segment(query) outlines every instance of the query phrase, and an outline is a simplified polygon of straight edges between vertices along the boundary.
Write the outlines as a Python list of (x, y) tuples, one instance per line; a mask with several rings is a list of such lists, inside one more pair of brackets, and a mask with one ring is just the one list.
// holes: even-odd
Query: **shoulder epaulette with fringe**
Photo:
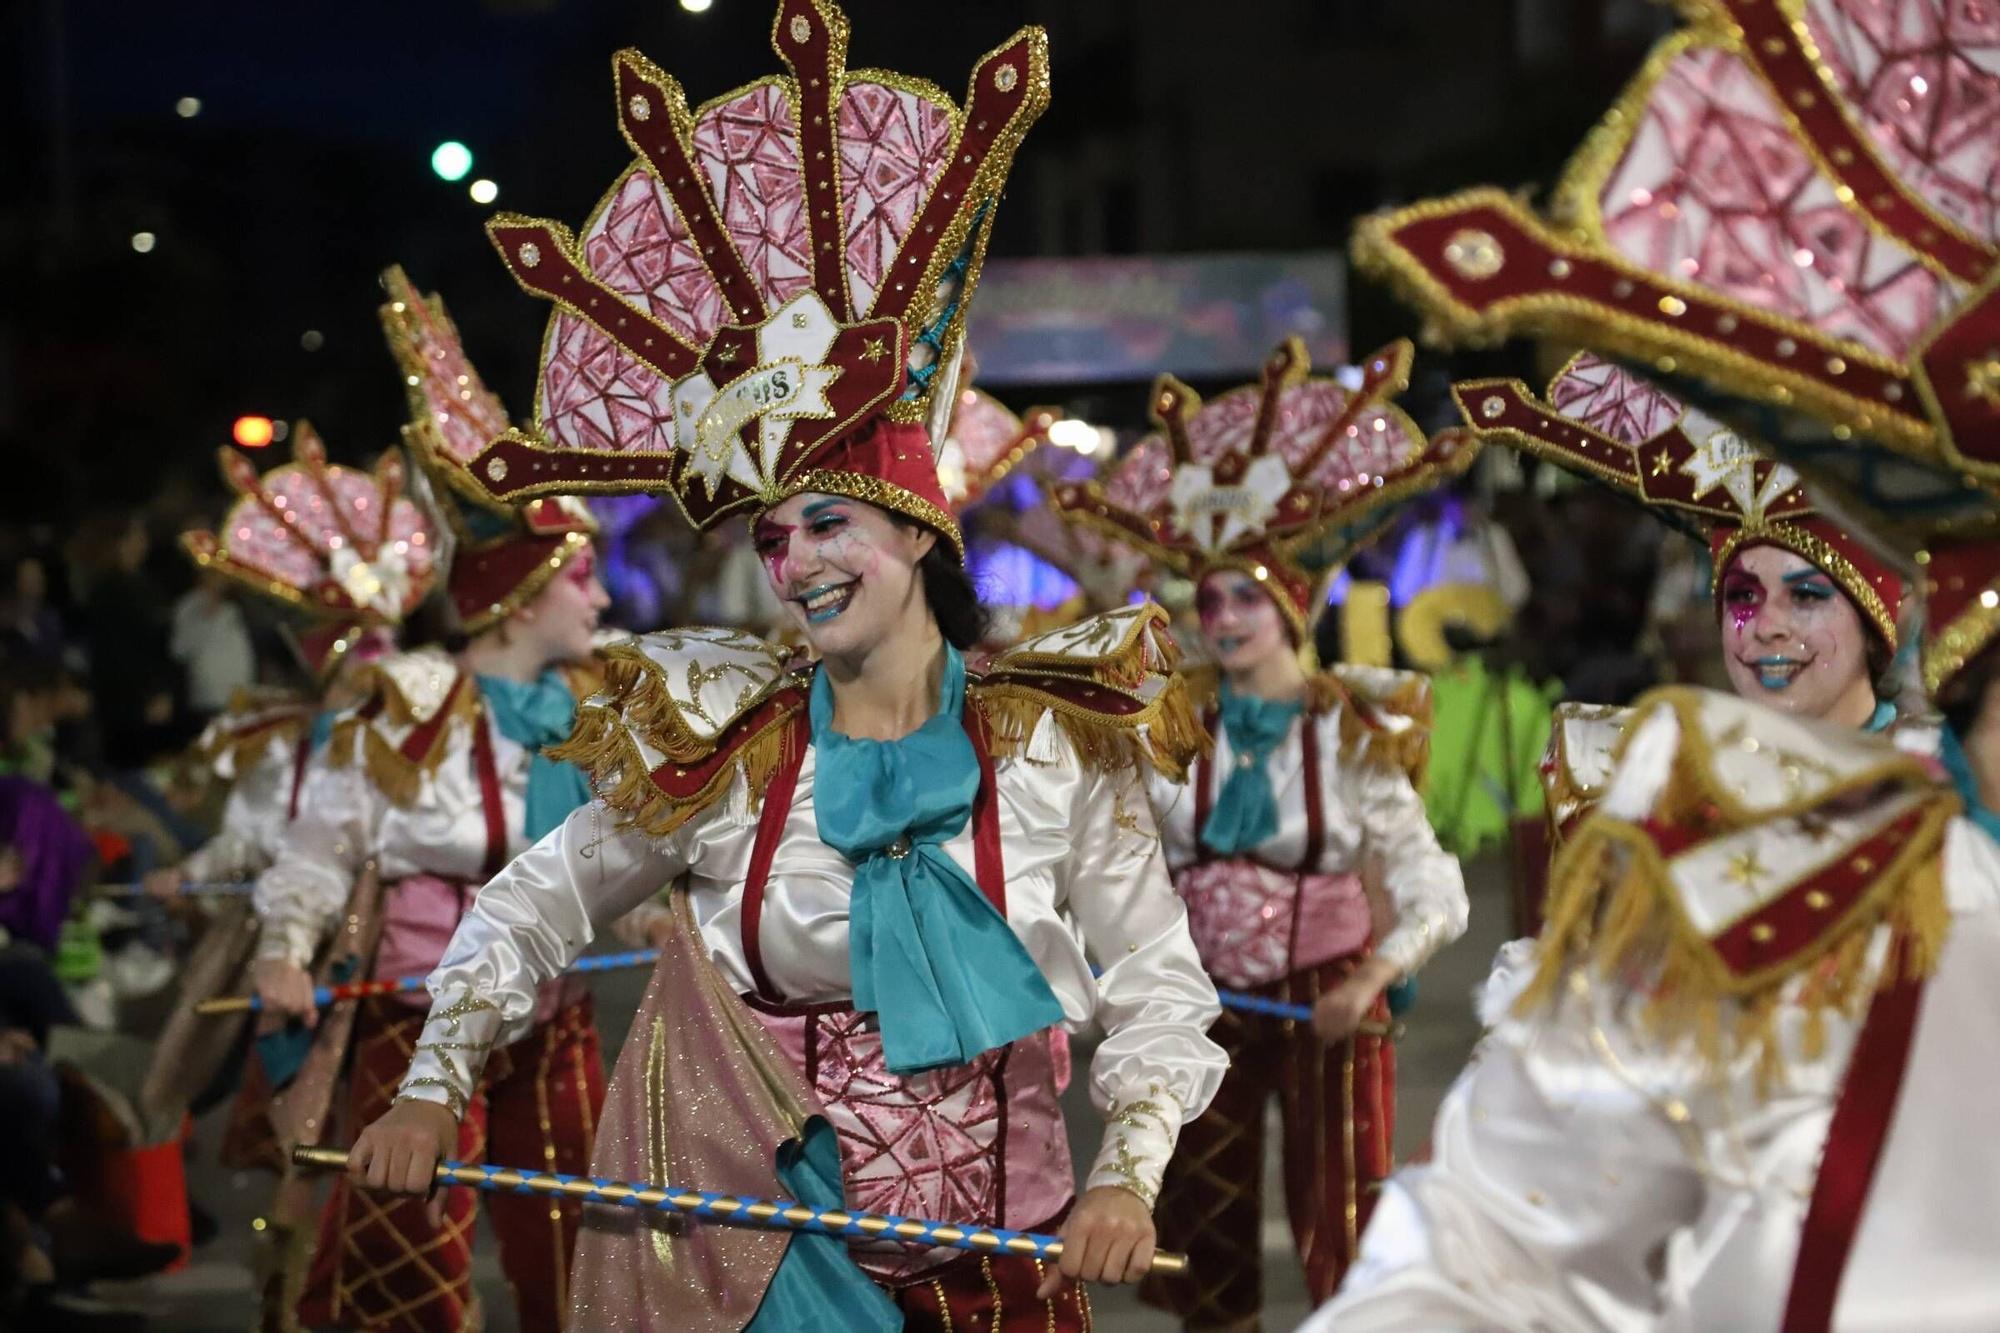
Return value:
[(1550, 737), (1539, 768), (1549, 826), (1557, 842), (1571, 833), (1600, 801), (1613, 774), (1620, 741), (1628, 729), (1633, 714), (1629, 708), (1564, 701), (1554, 706)]
[(307, 733), (314, 712), (306, 700), (287, 691), (238, 689), (226, 709), (209, 723), (196, 744), (196, 752), (218, 778), (229, 782), (241, 777), (259, 762), (273, 742), (292, 743)]
[(1179, 655), (1162, 608), (1149, 601), (1103, 613), (1024, 641), (997, 655), (971, 687), (971, 695), (986, 719), (995, 758), (1019, 755), (1043, 718), (1051, 715), (1085, 763), (1102, 772), (1143, 764), (1178, 782), (1208, 742), (1191, 705), (1186, 683), (1175, 670)]
[(418, 799), (424, 775), (434, 771), (446, 752), (449, 734), (456, 723), (476, 720), (482, 700), (475, 681), (439, 649), (423, 649), (393, 655), (370, 667), (364, 702), (335, 721), (327, 752), (328, 762), (339, 768), (361, 763), (375, 786), (393, 803), (405, 807)]
[(754, 800), (785, 756), (807, 696), (804, 679), (788, 671), (783, 650), (749, 634), (718, 628), (693, 628), (648, 634), (599, 650), (604, 685), (581, 705), (572, 739), (550, 751), (551, 757), (577, 764), (586, 773), (597, 796), (639, 830), (653, 836), (667, 836), (723, 794), (738, 770), (744, 773)]
[[(1518, 1002), (1523, 1012), (1559, 1001), (1573, 972), (1649, 982), (1636, 1008), (1657, 1037), (1694, 1041), (1704, 1058), (1719, 1064), (1750, 1054), (1767, 1080), (1782, 1075), (1779, 1012), (1804, 1007), (1803, 1054), (1818, 1054), (1827, 1011), (1855, 1014), (1880, 987), (1933, 970), (1950, 926), (1940, 871), (1945, 830), (1961, 803), (1917, 758), (1853, 729), (1802, 720), (1714, 692), (1675, 686), (1650, 693), (1635, 706), (1621, 761), (1597, 811), (1579, 825), (1552, 867), (1539, 971)], [(1882, 926), (1895, 937), (1884, 965), (1870, 946)]]
[(1384, 763), (1402, 770), (1419, 791), (1423, 790), (1427, 776), (1434, 713), (1430, 679), (1422, 673), (1343, 663), (1316, 674), (1310, 682), (1309, 704), (1316, 715), (1338, 710), (1342, 757), (1351, 761)]

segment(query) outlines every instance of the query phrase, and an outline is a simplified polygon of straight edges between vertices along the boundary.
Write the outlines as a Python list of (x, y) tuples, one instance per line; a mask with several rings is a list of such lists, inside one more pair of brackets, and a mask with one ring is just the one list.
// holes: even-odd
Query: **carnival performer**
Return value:
[[(1428, 682), (1414, 673), (1355, 667), (1318, 670), (1311, 624), (1323, 578), (1409, 498), (1464, 472), (1479, 450), (1462, 432), (1433, 441), (1385, 398), (1407, 386), (1411, 346), (1399, 342), (1367, 360), (1358, 391), (1310, 375), (1303, 344), (1291, 339), (1268, 361), (1261, 381), (1205, 404), (1171, 376), (1155, 386), (1151, 409), (1163, 432), (1139, 443), (1107, 485), (1063, 484), (1052, 492), (1065, 517), (1127, 545), (1195, 582), (1202, 633), (1216, 666), (1196, 685), (1216, 747), (1184, 783), (1156, 776), (1150, 796), (1203, 965), (1217, 984), (1314, 1009), (1312, 1028), (1256, 1014), (1226, 1012), (1212, 1030), (1231, 1066), (1208, 1112), (1184, 1131), (1161, 1195), (1162, 1242), (1191, 1255), (1188, 1276), (1149, 1279), (1142, 1293), (1195, 1328), (1254, 1329), (1261, 1304), (1262, 1194), (1266, 1107), (1275, 1096), (1281, 1111), (1287, 1204), (1295, 1243), (1316, 1301), (1336, 1289), (1393, 1155), (1394, 1052), (1385, 1036), (1358, 1032), (1365, 1020), (1387, 1021), (1384, 991), (1465, 930), (1468, 908), (1460, 865), (1437, 844), (1418, 791), (1428, 747)], [(1377, 885), (1387, 911), (1372, 913), (1364, 875)]]
[[(1618, 490), (1669, 524), (1695, 533), (1707, 547), (1725, 671), (1737, 695), (1795, 715), (1899, 735), (1900, 742), (1922, 749), (1934, 743), (1921, 718), (1904, 717), (1891, 696), (1904, 596), (1904, 581), (1845, 524), (1820, 511), (1809, 486), (1791, 466), (1762, 455), (1722, 421), (1592, 352), (1574, 355), (1539, 398), (1517, 379), (1472, 380), (1452, 387), (1465, 422), (1483, 440), (1520, 450)], [(1593, 808), (1613, 770), (1615, 748), (1630, 722), (1628, 709), (1567, 701), (1558, 705), (1542, 770), (1552, 837), (1558, 841)]]
[[(283, 608), (282, 630), (309, 674), (310, 690), (247, 692), (206, 730), (200, 745), (218, 779), (231, 783), (216, 836), (180, 864), (147, 877), (147, 891), (173, 902), (183, 887), (251, 880), (274, 861), (299, 804), (309, 757), (325, 740), (336, 711), (359, 702), (360, 682), (368, 667), (392, 647), (398, 625), (429, 595), (440, 571), (435, 532), (422, 509), (409, 495), (399, 454), (385, 454), (371, 473), (329, 464), (318, 434), (303, 420), (291, 427), (292, 461), (260, 476), (242, 453), (221, 451), (222, 474), (239, 496), (217, 529), (187, 532), (182, 544), (198, 565)], [(244, 1034), (241, 1023), (196, 1012), (200, 1001), (248, 989), (258, 922), (248, 897), (195, 897), (201, 934), (181, 970), (175, 1007), (156, 1044), (139, 1103), (150, 1123), (175, 1124), (216, 1081)], [(312, 1213), (312, 1189), (290, 1178), (278, 1139), (282, 1094), (300, 1052), (298, 1043), (270, 1035), (249, 1050), (219, 1155), (231, 1168), (273, 1170), (281, 1176), (257, 1242), (256, 1279), (267, 1327), (289, 1320), (287, 1292), (302, 1275), (303, 1254), (295, 1239)]]
[[(818, 660), (796, 670), (762, 641), (723, 630), (670, 631), (609, 652), (607, 690), (584, 707), (567, 753), (590, 770), (598, 798), (485, 887), (430, 982), (436, 1004), (397, 1105), (356, 1140), (349, 1175), (369, 1187), (424, 1192), (485, 1054), (527, 1023), (536, 989), (619, 915), (672, 883), (670, 939), (613, 1080), (593, 1173), (986, 1225), (1061, 1227), (1060, 1267), (1018, 1253), (996, 1256), (681, 1224), (613, 1209), (587, 1227), (574, 1269), (572, 1323), (594, 1329), (1086, 1328), (1084, 1281), (1132, 1281), (1155, 1249), (1151, 1206), (1176, 1136), (1210, 1099), (1225, 1061), (1204, 1033), (1218, 1009), (1168, 877), (1142, 784), (1148, 765), (1178, 773), (1200, 739), (1157, 608), (1139, 604), (1016, 646), (975, 676), (963, 662), (983, 623), (934, 465), (970, 299), (1012, 152), (1048, 97), (1045, 35), (1027, 28), (978, 63), (963, 110), (903, 75), (846, 69), (847, 20), (824, 0), (782, 0), (771, 38), (789, 69), (686, 114), (680, 87), (634, 52), (616, 57), (617, 110), (638, 158), (573, 245), (557, 224), (503, 215), (488, 230), (519, 281), (560, 301), (543, 348), (540, 434), (500, 438), (471, 470), (503, 496), (569, 486), (668, 492), (698, 528), (746, 514), (771, 584)], [(1074, 1192), (1046, 1033), (1095, 1023), (1103, 1032), (1088, 1078), (1107, 1129), (1080, 1198)], [(657, 217), (688, 262), (669, 285), (634, 289), (635, 257), (656, 243), (636, 216)], [(606, 409), (630, 390), (659, 405), (657, 418)], [(768, 146), (754, 164), (723, 156), (725, 144)], [(574, 376), (585, 362), (617, 376)]]
[[(1439, 1111), (1433, 1163), (1392, 1180), (1344, 1290), (1309, 1328), (1984, 1330), (2000, 1319), (1991, 1263), (2000, 1235), (1983, 1202), (2000, 1182), (1983, 1142), (1984, 1101), (1965, 1081), (2000, 1052), (1994, 977), (2000, 974), (2000, 844), (1995, 844), (1992, 643), (2000, 546), (1938, 537), (1925, 563), (1924, 680), (1954, 724), (1943, 750), (1960, 792), (1938, 785), (1927, 762), (1869, 735), (1712, 693), (1670, 689), (1641, 700), (1609, 789), (1557, 860), (1542, 938), (1504, 950), (1483, 1001), (1492, 1032)], [(1780, 403), (1785, 446), (1849, 482), (1843, 504), (1878, 533), (1934, 530), (1957, 509), (1990, 512), (2000, 438), (1993, 239), (1946, 222), (1986, 180), (1946, 154), (1956, 108), (1868, 96), (1890, 43), (1969, 69), (1963, 35), (1928, 5), (1896, 0), (1869, 14), (1698, 3), (1570, 167), (1559, 232), (1494, 191), (1426, 202), (1366, 223), (1356, 246), (1461, 333), (1554, 332), (1600, 351), (1660, 359), (1763, 412)], [(1764, 125), (1759, 176), (1785, 188), (1739, 192), (1741, 166), (1675, 128), (1747, 119)], [(1798, 275), (1735, 262), (1743, 245), (1793, 256)], [(1768, 480), (1761, 467), (1736, 467), (1719, 480)]]
[[(422, 648), (386, 658), (374, 669), (367, 701), (337, 722), (325, 751), (309, 764), (300, 805), (277, 859), (256, 884), (261, 929), (255, 983), (269, 1025), (293, 1021), (322, 1031), (292, 1093), (325, 1106), (346, 1054), (342, 1119), (364, 1125), (387, 1107), (425, 1022), (421, 1008), (391, 995), (348, 1002), (320, 1023), (306, 966), (331, 935), (349, 949), (358, 974), (380, 979), (423, 973), (435, 965), (480, 883), (586, 801), (583, 774), (541, 752), (567, 736), (575, 710), (572, 674), (591, 665), (598, 614), (608, 601), (595, 576), (588, 515), (575, 503), (549, 498), (518, 509), (487, 499), (462, 473), (469, 454), (506, 426), (506, 413), (476, 374), (439, 299), (419, 295), (399, 269), (388, 271), (382, 320), (411, 399), (406, 442), (450, 526), (447, 595), (460, 648)], [(477, 1318), (469, 1264), (475, 1205), (470, 1191), (451, 1191), (440, 1206), (363, 1197), (341, 1182), (327, 1203), (297, 1316), (302, 1325), (432, 1330), (464, 1327)], [(528, 1022), (462, 1093), (455, 1153), (474, 1160), (491, 1153), (560, 1171), (585, 1168), (605, 1086), (590, 996), (579, 981), (554, 979), (529, 998)], [(541, 1199), (495, 1198), (490, 1211), (523, 1329), (560, 1328), (578, 1208)], [(316, 1143), (329, 1113), (293, 1112), (289, 1140)], [(364, 561), (348, 579), (394, 582), (394, 571)], [(380, 881), (380, 892), (346, 908), (356, 884)]]

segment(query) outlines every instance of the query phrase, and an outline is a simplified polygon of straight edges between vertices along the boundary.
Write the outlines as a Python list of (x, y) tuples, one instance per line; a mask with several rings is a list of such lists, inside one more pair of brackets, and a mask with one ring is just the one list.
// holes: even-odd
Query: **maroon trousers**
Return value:
[[(442, 1225), (432, 1226), (425, 1199), (382, 1195), (354, 1189), (341, 1176), (322, 1215), (317, 1249), (298, 1312), (302, 1325), (445, 1333), (479, 1326), (470, 1273), (476, 1192), (465, 1187), (446, 1190)], [(605, 1076), (590, 998), (564, 1008), (518, 1043), (492, 1051), (480, 1090), (469, 1105), (460, 1127), (457, 1159), (587, 1175), (594, 1132), (605, 1094)], [(504, 1272), (515, 1297), (523, 1333), (559, 1331), (568, 1305), (568, 1275), (580, 1208), (576, 1202), (497, 1194), (487, 1198)], [(390, 998), (361, 1000), (347, 1084), (346, 1125), (350, 1137), (390, 1108), (427, 1016)]]
[(1046, 1270), (1043, 1261), (1020, 1255), (968, 1256), (890, 1293), (904, 1316), (906, 1333), (1088, 1333), (1092, 1326), (1089, 1298), (1081, 1284), (1071, 1283), (1047, 1301), (1035, 1297)]
[[(1261, 1241), (1266, 1106), (1275, 1095), (1279, 1103), (1287, 1212), (1314, 1304), (1330, 1299), (1353, 1258), (1380, 1182), (1392, 1169), (1394, 1048), (1384, 1039), (1366, 1036), (1328, 1047), (1303, 1023), (1225, 1009), (1209, 1034), (1229, 1055), (1230, 1067), (1208, 1112), (1183, 1130), (1155, 1208), (1160, 1248), (1188, 1252), (1191, 1270), (1184, 1276), (1146, 1278), (1141, 1298), (1180, 1316), (1190, 1327), (1221, 1326), (1255, 1317), (1262, 1307)], [(1267, 998), (1308, 1006), (1342, 980), (1363, 957), (1355, 954), (1253, 989)], [(1386, 1006), (1378, 1000), (1373, 1018), (1386, 1020)]]

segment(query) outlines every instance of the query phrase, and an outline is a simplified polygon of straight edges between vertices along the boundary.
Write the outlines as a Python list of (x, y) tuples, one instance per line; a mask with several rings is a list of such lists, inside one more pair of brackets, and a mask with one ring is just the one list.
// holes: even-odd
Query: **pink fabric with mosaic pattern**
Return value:
[[(807, 1011), (755, 1009), (777, 1044), (808, 1079), (840, 1141), (845, 1205), (852, 1210), (1023, 1229), (1046, 1225), (1068, 1205), (1073, 1177), (1048, 1032), (1035, 1034), (958, 1066), (905, 1076), (886, 1069), (879, 1033), (860, 1012), (817, 1005)], [(925, 1250), (891, 1242), (849, 1241), (856, 1262), (879, 1280), (902, 1283), (963, 1257), (963, 1251), (940, 1248)]]

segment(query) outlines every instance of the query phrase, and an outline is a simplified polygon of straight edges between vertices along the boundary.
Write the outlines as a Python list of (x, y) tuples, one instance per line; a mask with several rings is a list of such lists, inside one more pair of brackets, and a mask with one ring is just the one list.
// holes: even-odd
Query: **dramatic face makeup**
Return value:
[(610, 604), (608, 596), (596, 578), (594, 548), (587, 547), (572, 559), (525, 609), (528, 614), (522, 626), (542, 637), (550, 662), (580, 660), (590, 656), (601, 611)]
[(1292, 651), (1292, 643), (1282, 613), (1266, 588), (1248, 574), (1238, 570), (1221, 570), (1210, 573), (1200, 582), (1195, 601), (1202, 631), (1217, 664), (1226, 672), (1250, 671), (1274, 655)]
[(1741, 549), (1721, 578), (1719, 595), (1725, 662), (1734, 690), (1743, 697), (1804, 716), (1824, 718), (1859, 689), (1869, 689), (1868, 632), (1858, 610), (1827, 574), (1795, 553), (1771, 545)]
[(902, 524), (876, 506), (838, 496), (807, 492), (787, 499), (757, 519), (752, 540), (771, 587), (810, 643), (824, 656), (855, 652), (880, 639), (922, 594), (918, 563), (937, 538), (926, 530)]

